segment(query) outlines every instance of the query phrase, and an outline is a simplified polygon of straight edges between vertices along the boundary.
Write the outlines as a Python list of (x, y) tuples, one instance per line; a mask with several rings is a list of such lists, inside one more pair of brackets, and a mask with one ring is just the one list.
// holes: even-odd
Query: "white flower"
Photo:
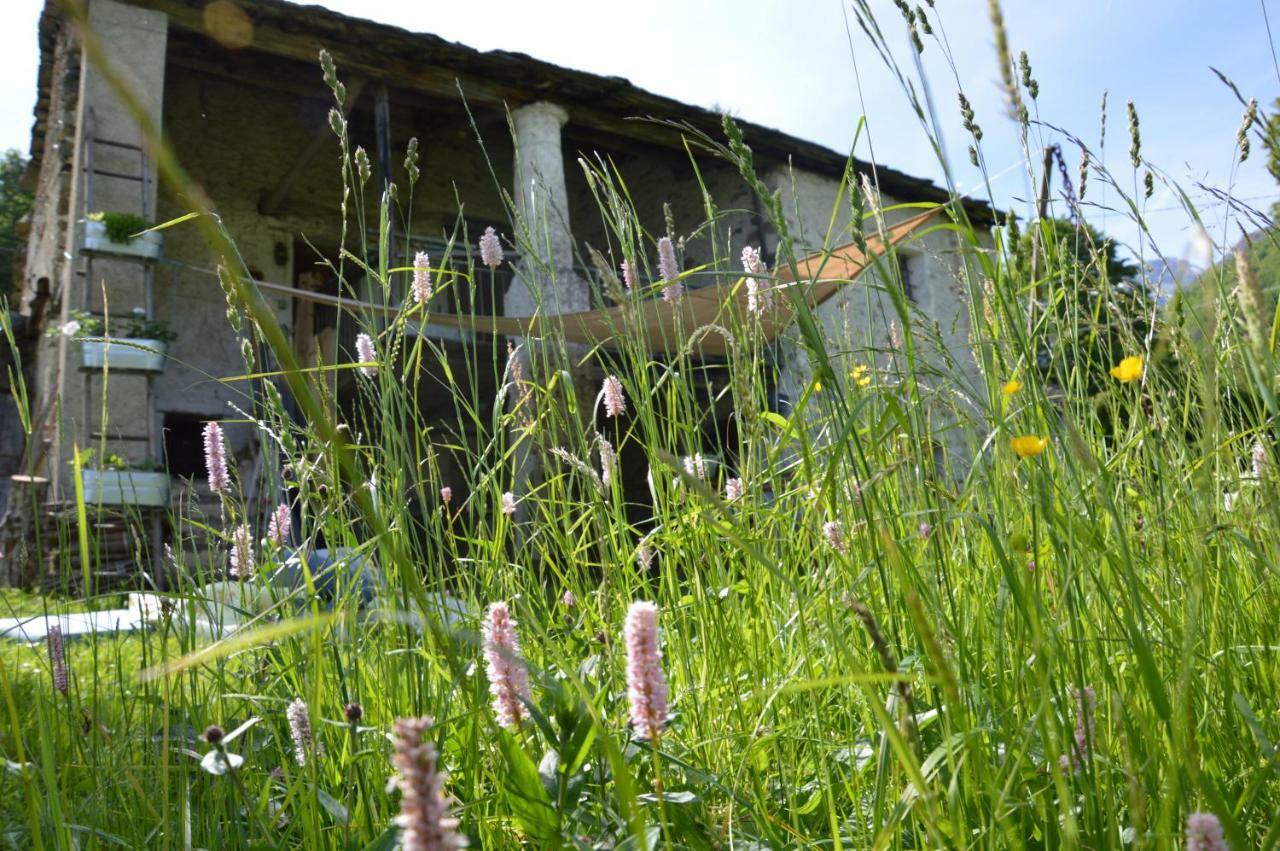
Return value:
[(62, 335), (66, 337), (74, 337), (80, 332), (81, 324), (78, 320), (71, 320), (59, 326), (59, 330)]

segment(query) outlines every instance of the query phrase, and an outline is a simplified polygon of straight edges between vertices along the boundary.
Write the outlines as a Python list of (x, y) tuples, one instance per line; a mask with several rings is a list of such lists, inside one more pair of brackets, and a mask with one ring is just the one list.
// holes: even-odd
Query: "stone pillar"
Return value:
[[(142, 182), (95, 174), (90, 197), (86, 190), (86, 158), (90, 136), (126, 145), (145, 146), (141, 130), (110, 82), (82, 49), (76, 121), (74, 162), (65, 239), (66, 256), (74, 259), (62, 265), (59, 297), (62, 323), (76, 310), (102, 311), (104, 289), (111, 313), (120, 314), (145, 305), (140, 264), (100, 258), (94, 265), (94, 281), (76, 275), (81, 268), (77, 222), (90, 212), (109, 211), (143, 214), (156, 219), (157, 175), (153, 159), (126, 148), (96, 144), (93, 151), (94, 169), (144, 177)], [(161, 124), (169, 18), (163, 13), (109, 0), (89, 0), (88, 25), (102, 46), (105, 61), (123, 78), (132, 98), (143, 108), (158, 128)], [(77, 371), (78, 345), (59, 342), (54, 373), (48, 384), (63, 402), (56, 426), (56, 450), (50, 455), (50, 473), (56, 493), (75, 440), (89, 444), (88, 432), (99, 428), (96, 404), (87, 412), (80, 410), (85, 378)], [(143, 378), (121, 374), (111, 376), (111, 396), (123, 402), (113, 406), (108, 432), (146, 432), (147, 406), (132, 401), (145, 399)], [(108, 443), (107, 452), (132, 448)]]
[[(514, 193), (519, 219), (517, 225), (518, 243), (522, 256), (514, 279), (505, 297), (504, 312), (509, 316), (549, 315), (589, 310), (591, 303), (589, 283), (574, 271), (574, 239), (571, 233), (561, 134), (569, 114), (560, 106), (547, 102), (536, 102), (511, 111), (515, 130)], [(568, 364), (560, 363), (560, 347), (539, 345), (539, 340), (516, 340), (521, 347), (521, 369), (525, 380), (543, 383), (554, 370), (567, 368), (573, 379), (573, 390), (581, 416), (589, 417), (592, 395), (590, 369), (575, 367), (583, 351), (581, 346), (567, 346)], [(515, 454), (514, 489), (522, 497), (537, 483), (541, 473), (541, 461), (537, 447), (563, 440), (546, 434), (525, 434), (518, 425), (510, 437), (526, 441)], [(518, 519), (526, 519), (526, 513), (518, 508)]]
[(574, 273), (574, 241), (571, 233), (561, 137), (561, 129), (568, 119), (568, 113), (557, 104), (538, 102), (512, 110), (515, 131), (514, 194), (523, 229), (519, 236), (524, 257), (506, 297), (506, 314), (512, 316), (531, 315), (540, 308), (545, 312), (573, 312), (590, 309), (590, 295), (587, 283)]

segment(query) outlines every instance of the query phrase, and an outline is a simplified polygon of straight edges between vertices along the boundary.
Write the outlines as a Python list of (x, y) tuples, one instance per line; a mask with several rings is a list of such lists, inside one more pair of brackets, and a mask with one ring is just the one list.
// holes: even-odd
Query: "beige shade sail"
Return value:
[[(652, 351), (673, 354), (686, 344), (696, 331), (715, 325), (728, 330), (748, 320), (745, 278), (734, 282), (692, 289), (672, 304), (660, 299), (648, 299), (591, 311), (523, 317), (504, 317), (484, 315), (430, 314), (429, 324), (511, 336), (542, 337), (558, 327), (569, 342), (617, 349), (620, 335), (634, 335), (645, 342)], [(774, 294), (771, 307), (760, 316), (760, 329), (765, 341), (773, 341), (793, 320), (793, 303), (785, 288), (799, 286), (803, 297), (811, 308), (824, 302), (862, 273), (887, 246), (902, 243), (939, 212), (936, 208), (910, 217), (888, 228), (883, 238), (878, 234), (867, 236), (868, 255), (851, 243), (807, 256), (795, 263), (799, 284), (788, 266), (778, 269), (771, 279)], [(728, 345), (723, 334), (713, 331), (700, 334), (692, 349), (705, 355), (724, 356)]]
[[(638, 300), (593, 311), (520, 317), (442, 313), (428, 313), (426, 324), (498, 335), (532, 337), (544, 336), (559, 328), (568, 342), (616, 349), (629, 336), (642, 341), (655, 353), (674, 354), (698, 335), (691, 348), (703, 355), (724, 356), (729, 345), (717, 327), (728, 331), (749, 319), (744, 277), (731, 282), (690, 290), (673, 304), (657, 298)], [(793, 321), (794, 305), (788, 289), (796, 287), (810, 308), (817, 307), (854, 280), (889, 246), (903, 243), (940, 212), (936, 207), (889, 226), (882, 239), (880, 234), (867, 235), (867, 255), (852, 243), (808, 255), (795, 263), (795, 276), (789, 267), (780, 268), (769, 278), (774, 294), (771, 307), (758, 318), (763, 341), (771, 342)], [(264, 290), (342, 308), (394, 314), (401, 309), (301, 290), (261, 281), (255, 283)]]

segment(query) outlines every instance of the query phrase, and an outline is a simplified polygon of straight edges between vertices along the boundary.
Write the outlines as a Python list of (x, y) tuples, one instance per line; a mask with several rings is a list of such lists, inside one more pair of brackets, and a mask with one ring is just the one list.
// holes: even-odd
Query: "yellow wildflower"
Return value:
[(1012, 439), (1010, 444), (1014, 452), (1021, 458), (1035, 457), (1042, 454), (1048, 443), (1048, 439), (1033, 435), (1023, 435)]
[(872, 381), (870, 376), (868, 367), (865, 365), (857, 365), (850, 371), (850, 379), (860, 388), (865, 388), (869, 387)]
[(1003, 386), (1002, 391), (1004, 396), (1007, 397), (1011, 396), (1023, 388), (1023, 383), (1017, 379), (1012, 379)]
[(1110, 370), (1110, 374), (1119, 381), (1126, 383), (1142, 378), (1144, 371), (1144, 359), (1140, 356), (1130, 356), (1123, 359)]

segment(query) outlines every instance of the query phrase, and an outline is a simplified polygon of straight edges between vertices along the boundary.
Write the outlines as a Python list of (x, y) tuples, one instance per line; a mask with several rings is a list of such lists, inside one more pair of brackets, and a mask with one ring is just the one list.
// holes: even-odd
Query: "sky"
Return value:
[[(853, 19), (851, 0), (648, 0), (643, 4), (595, 0), (490, 0), (482, 5), (428, 0), (329, 0), (320, 4), (334, 10), (440, 36), (481, 49), (517, 50), (568, 67), (625, 78), (653, 92), (729, 113), (846, 152), (863, 115), (867, 125), (855, 152), (862, 158), (940, 182), (944, 171), (897, 81)], [(1280, 37), (1280, 0), (1004, 0), (1006, 26), (1012, 51), (1027, 50), (1040, 90), (1036, 111), (1041, 121), (1066, 129), (1098, 150), (1101, 98), (1108, 93), (1105, 162), (1122, 186), (1133, 187), (1125, 103), (1132, 99), (1140, 115), (1142, 155), (1193, 197), (1215, 242), (1235, 243), (1240, 233), (1226, 218), (1227, 207), (1197, 184), (1215, 187), (1266, 211), (1280, 196), (1257, 143), (1248, 162), (1236, 165), (1235, 137), (1244, 109), (1209, 68), (1217, 68), (1266, 110), (1280, 94), (1280, 74), (1271, 25)], [(974, 105), (995, 204), (1025, 216), (1032, 196), (1018, 125), (1006, 116), (987, 0), (941, 0), (927, 12), (946, 45), (927, 35), (921, 62), (958, 188), (987, 199), (982, 173), (971, 167), (955, 93), (962, 87)], [(38, 57), (35, 31), (41, 0), (3, 0), (0, 59), (6, 85), (0, 88), (0, 147), (28, 150)], [(1161, 182), (1143, 210), (1157, 245), (1139, 244), (1138, 230), (1125, 216), (1105, 210), (1119, 198), (1092, 179), (1085, 216), (1134, 251), (1203, 263), (1176, 195)], [(891, 49), (911, 78), (917, 71), (902, 19), (890, 0), (866, 0), (878, 17)], [(1063, 138), (1047, 127), (1037, 126), (1028, 143), (1033, 152)], [(1077, 181), (1078, 148), (1063, 146), (1073, 183)]]

